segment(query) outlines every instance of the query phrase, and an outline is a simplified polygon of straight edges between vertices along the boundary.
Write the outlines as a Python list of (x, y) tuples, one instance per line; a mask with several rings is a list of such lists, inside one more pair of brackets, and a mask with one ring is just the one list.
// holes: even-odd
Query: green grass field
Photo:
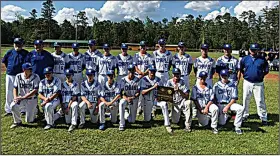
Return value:
[[(136, 119), (139, 121), (130, 128), (122, 132), (118, 131), (118, 124), (113, 128), (106, 129), (105, 131), (99, 131), (98, 127), (87, 122), (86, 129), (77, 130), (70, 134), (67, 130), (62, 118), (58, 122), (57, 128), (46, 131), (43, 130), (44, 123), (41, 122), (27, 125), (23, 127), (12, 130), (9, 128), (13, 121), (11, 117), (4, 117), (2, 112), (1, 126), (2, 136), (2, 154), (94, 154), (205, 154), (203, 155), (215, 154), (279, 154), (278, 144), (279, 132), (279, 108), (278, 101), (279, 91), (278, 93), (279, 84), (277, 80), (265, 79), (265, 92), (269, 123), (270, 126), (265, 127), (261, 127), (260, 121), (257, 114), (255, 102), (253, 98), (251, 99), (250, 110), (250, 116), (249, 120), (245, 122), (243, 127), (244, 135), (237, 135), (233, 130), (233, 123), (232, 119), (217, 135), (212, 134), (211, 130), (198, 128), (196, 118), (193, 122), (193, 132), (187, 133), (179, 126), (173, 123), (174, 133), (172, 136), (167, 133), (163, 125), (163, 118), (159, 113), (153, 121), (154, 126), (150, 129), (144, 129), (140, 126), (143, 119), (142, 115)], [(4, 113), (5, 95), (5, 78), (2, 74), (2, 88), (1, 97), (2, 111)], [(238, 103), (242, 103), (242, 87), (243, 81), (239, 85), (239, 98)], [(221, 53), (209, 53), (211, 57), (216, 58), (222, 55)], [(190, 79), (193, 86), (195, 79), (193, 72)], [(190, 53), (192, 57), (197, 57), (201, 53)], [(119, 52), (115, 50), (111, 52), (115, 55)], [(72, 49), (66, 49), (65, 52), (70, 52)], [(2, 55), (7, 49), (2, 49)], [(214, 78), (214, 83), (218, 80)], [(46, 50), (52, 51), (51, 48)], [(82, 53), (86, 50), (81, 50)]]

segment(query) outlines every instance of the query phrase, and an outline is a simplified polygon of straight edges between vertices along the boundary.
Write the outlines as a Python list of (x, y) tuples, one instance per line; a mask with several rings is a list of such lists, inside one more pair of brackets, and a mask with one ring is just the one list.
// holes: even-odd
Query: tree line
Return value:
[[(97, 40), (98, 46), (104, 43), (108, 43), (115, 46), (119, 46), (122, 42), (131, 43), (138, 43), (142, 40), (146, 40), (149, 46), (154, 46), (159, 38), (165, 38), (168, 44), (176, 44), (180, 41), (184, 41), (188, 48), (199, 48), (201, 43), (206, 43), (210, 44), (210, 48), (219, 49), (225, 43), (231, 43), (234, 49), (247, 49), (250, 43), (258, 43), (264, 48), (278, 48), (279, 38), (279, 4), (273, 8), (262, 8), (263, 15), (257, 16), (252, 10), (245, 11), (241, 14), (239, 19), (228, 13), (218, 16), (214, 19), (208, 20), (203, 20), (202, 14), (196, 17), (192, 15), (188, 15), (184, 18), (174, 17), (169, 21), (166, 17), (160, 21), (155, 21), (148, 17), (144, 20), (137, 19), (126, 20), (119, 22), (115, 22), (108, 20), (100, 21), (95, 17), (92, 19), (87, 19), (85, 11), (80, 11), (76, 17), (77, 19), (75, 25), (72, 25), (70, 21), (64, 20), (62, 24), (58, 24), (53, 18), (56, 11), (52, 0), (47, 0), (42, 3), (41, 13), (41, 17), (38, 18), (38, 13), (36, 9), (30, 10), (30, 17), (25, 19), (18, 12), (14, 15), (18, 18), (12, 22), (6, 22), (1, 19), (1, 36), (2, 44), (11, 44), (14, 37), (20, 37), (24, 38), (25, 42), (31, 44), (36, 39), (51, 39), (76, 40), (76, 25), (77, 27), (77, 40), (86, 40), (93, 39)], [(92, 20), (93, 25), (89, 26), (88, 20)]]

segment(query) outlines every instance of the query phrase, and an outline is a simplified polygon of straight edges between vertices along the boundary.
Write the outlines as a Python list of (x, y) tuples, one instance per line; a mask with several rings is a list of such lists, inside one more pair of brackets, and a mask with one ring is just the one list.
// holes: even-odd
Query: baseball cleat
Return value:
[(190, 127), (186, 127), (184, 130), (186, 131), (184, 132), (191, 132), (192, 131)]
[(169, 126), (167, 126), (166, 129), (168, 133), (173, 134), (173, 131), (171, 127)]
[(262, 121), (262, 126), (268, 126), (268, 122), (266, 121)]
[(68, 132), (72, 132), (75, 128), (75, 125), (71, 125), (68, 130)]
[(52, 126), (50, 125), (46, 125), (44, 128), (44, 130), (48, 130), (52, 128)]
[(84, 124), (79, 124), (78, 129), (82, 129), (84, 126)]
[(11, 116), (13, 114), (11, 113), (5, 113), (4, 116)]
[(105, 124), (103, 123), (101, 123), (99, 127), (99, 130), (105, 130)]
[(21, 112), (22, 117), (23, 116), (26, 115), (26, 112)]
[(235, 128), (235, 130), (236, 134), (240, 134), (238, 135), (243, 134), (242, 130), (239, 128)]
[(248, 117), (242, 117), (242, 122), (244, 122), (248, 120)]
[(119, 127), (120, 132), (121, 131), (124, 131), (125, 130), (124, 127)]
[(9, 127), (12, 129), (18, 127), (22, 125), (21, 123), (14, 123)]
[(213, 134), (218, 134), (219, 133), (217, 128), (213, 128), (212, 130)]

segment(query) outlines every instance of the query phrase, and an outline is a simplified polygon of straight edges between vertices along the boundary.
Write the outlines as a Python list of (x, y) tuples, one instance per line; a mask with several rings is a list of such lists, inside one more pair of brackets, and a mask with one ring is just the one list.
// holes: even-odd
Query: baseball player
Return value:
[(143, 104), (144, 116), (144, 120), (145, 122), (144, 127), (151, 127), (150, 122), (152, 109), (154, 105), (157, 106), (161, 107), (163, 116), (164, 118), (164, 124), (168, 133), (172, 133), (173, 132), (171, 127), (168, 115), (168, 107), (167, 102), (163, 101), (158, 101), (157, 98), (157, 88), (158, 86), (162, 86), (164, 85), (162, 81), (157, 77), (155, 76), (156, 70), (155, 66), (153, 65), (152, 64), (149, 68), (149, 74), (141, 79), (140, 81), (141, 93), (143, 96)]
[(212, 87), (208, 84), (207, 85), (206, 80), (208, 76), (206, 72), (205, 71), (201, 71), (199, 74), (200, 80), (199, 78), (199, 83), (194, 85), (192, 89), (191, 99), (195, 104), (198, 110), (197, 114), (199, 125), (203, 127), (208, 125), (209, 121), (209, 115), (211, 119), (211, 127), (214, 134), (218, 134), (218, 128), (217, 130), (218, 120), (219, 110), (217, 106), (217, 105), (214, 104), (212, 100), (214, 97), (212, 96), (214, 96)]
[[(94, 74), (97, 75), (98, 67), (98, 60), (103, 57), (103, 55), (97, 48), (96, 50), (95, 44), (96, 46), (96, 41), (94, 40), (89, 40), (88, 43), (89, 50), (86, 51), (84, 55), (85, 59), (86, 70), (87, 69), (91, 69), (97, 72)], [(96, 76), (95, 78), (97, 78)]]
[[(13, 101), (14, 97), (13, 96), (13, 86), (16, 75), (22, 72), (22, 65), (24, 64), (26, 56), (27, 56), (28, 53), (29, 52), (24, 49), (23, 48), (23, 39), (19, 38), (15, 38), (14, 41), (14, 48), (8, 51), (7, 52), (4, 56), (2, 60), (2, 62), (5, 66), (7, 68), (6, 73), (6, 95), (5, 112), (6, 112), (4, 116), (12, 115), (10, 106)], [(24, 110), (25, 109), (21, 110), (24, 111)]]
[(57, 42), (55, 42), (54, 45), (55, 52), (52, 53), (53, 57), (54, 57), (54, 61), (53, 76), (57, 77), (58, 78), (62, 81), (63, 83), (66, 79), (64, 72), (66, 68), (67, 70), (69, 67), (69, 55), (68, 55), (61, 51), (61, 43)]
[(242, 75), (240, 69), (240, 63), (242, 59), (242, 58), (246, 56), (245, 50), (241, 49), (239, 52), (238, 66), (239, 72), (238, 70), (237, 78), (239, 83), (241, 78)]
[(189, 92), (190, 92), (189, 88), (186, 87), (186, 84), (182, 78), (181, 80), (181, 73), (180, 69), (176, 68), (173, 68), (172, 72), (173, 74), (173, 78), (168, 80), (165, 86), (174, 88), (175, 93), (173, 94), (172, 113), (172, 117), (171, 115), (172, 121), (172, 122), (177, 124), (179, 121), (181, 113), (182, 110), (185, 116), (185, 130), (186, 132), (190, 132), (191, 130), (191, 126), (192, 118), (191, 113), (192, 115), (192, 105), (190, 100), (188, 100), (189, 96)]
[[(237, 76), (239, 69), (238, 65), (238, 61), (235, 57), (231, 55), (232, 51), (232, 47), (231, 44), (224, 44), (223, 47), (224, 55), (218, 58), (216, 62), (216, 71), (218, 74), (224, 69), (228, 69), (230, 74), (228, 79), (235, 84), (238, 85), (239, 82)], [(221, 77), (220, 78), (221, 80)]]
[(12, 124), (10, 128), (14, 128), (20, 126), (21, 126), (22, 122), (20, 115), (20, 107), (26, 107), (26, 112), (25, 121), (31, 123), (29, 122), (34, 122), (37, 103), (37, 95), (36, 95), (38, 91), (40, 79), (38, 75), (33, 73), (32, 72), (32, 67), (30, 63), (26, 63), (22, 65), (22, 67), (23, 73), (20, 73), (16, 75), (14, 83), (14, 87), (13, 91), (14, 95), (14, 100), (11, 104), (11, 109), (13, 116), (14, 123)]
[(120, 82), (122, 78), (128, 75), (127, 65), (128, 67), (128, 65), (133, 63), (133, 57), (127, 53), (128, 47), (125, 43), (122, 43), (121, 48), (122, 53), (120, 54), (116, 57), (117, 59), (117, 69), (118, 73), (117, 82)]
[(242, 134), (242, 130), (240, 129), (242, 122), (243, 111), (243, 107), (239, 104), (236, 103), (236, 100), (238, 100), (238, 93), (237, 88), (235, 84), (229, 80), (230, 74), (230, 70), (226, 69), (222, 69), (220, 72), (221, 80), (216, 83), (213, 87), (214, 99), (211, 101), (215, 101), (219, 109), (219, 118), (218, 120), (220, 125), (225, 125), (227, 121), (228, 117), (228, 110), (236, 112), (236, 116), (234, 121), (235, 131), (238, 134)]
[(100, 96), (100, 91), (102, 90), (102, 86), (96, 81), (94, 77), (95, 71), (94, 71), (90, 69), (88, 70), (86, 70), (86, 74), (87, 80), (83, 81), (81, 85), (81, 97), (82, 101), (79, 105), (80, 121), (78, 128), (83, 128), (85, 123), (85, 111), (88, 107), (90, 114), (91, 122), (93, 123), (97, 123), (98, 117), (97, 118), (98, 112), (98, 103)]
[(130, 123), (134, 123), (136, 119), (136, 116), (138, 104), (138, 99), (140, 92), (140, 88), (139, 83), (140, 79), (139, 78), (135, 76), (135, 66), (133, 65), (129, 65), (128, 68), (128, 76), (124, 77), (121, 81), (119, 85), (120, 93), (122, 94), (122, 98), (119, 103), (119, 109), (120, 121), (119, 130), (122, 131), (125, 129), (125, 119), (124, 115), (125, 113), (125, 109), (128, 104), (129, 108), (129, 112), (128, 121)]
[(54, 111), (60, 103), (60, 101), (58, 97), (61, 91), (61, 82), (59, 78), (55, 77), (53, 77), (53, 69), (50, 67), (48, 67), (44, 69), (43, 73), (44, 73), (46, 78), (40, 81), (39, 86), (39, 97), (41, 100), (42, 101), (41, 106), (43, 107), (44, 111), (45, 117), (47, 124), (44, 129), (47, 130), (54, 127), (54, 122), (60, 117), (62, 113), (59, 111), (55, 113), (54, 112)]
[(117, 122), (117, 118), (119, 106), (118, 101), (119, 103), (118, 99), (122, 96), (120, 96), (120, 89), (118, 88), (119, 86), (117, 82), (121, 82), (119, 81), (115, 82), (114, 80), (114, 76), (115, 74), (113, 70), (108, 70), (107, 73), (108, 81), (103, 85), (102, 90), (100, 94), (101, 97), (100, 98), (101, 103), (99, 105), (100, 126), (99, 127), (100, 130), (105, 130), (105, 113), (106, 111), (110, 112), (110, 114), (111, 122), (109, 122), (112, 127), (112, 124)]
[(62, 105), (62, 109), (63, 109), (65, 114), (65, 118), (66, 124), (71, 124), (71, 125), (68, 130), (70, 132), (71, 132), (75, 129), (77, 125), (78, 111), (78, 97), (80, 93), (79, 84), (74, 81), (73, 82), (74, 71), (71, 69), (66, 69), (65, 72), (66, 77), (66, 81), (63, 82), (61, 86)]
[(80, 85), (82, 83), (83, 79), (83, 73), (82, 73), (85, 68), (85, 59), (84, 54), (80, 53), (79, 50), (79, 45), (78, 43), (74, 43), (72, 44), (73, 52), (69, 54), (68, 53), (69, 59), (69, 67), (74, 70), (74, 73), (73, 80), (79, 84)]
[(257, 44), (251, 44), (249, 49), (250, 55), (245, 56), (241, 61), (240, 65), (240, 69), (244, 79), (243, 84), (243, 102), (244, 112), (243, 117), (245, 121), (248, 118), (249, 114), (249, 105), (252, 94), (253, 93), (254, 93), (258, 114), (260, 118), (262, 121), (262, 125), (266, 126), (268, 124), (267, 121), (267, 110), (265, 101), (264, 90), (264, 81), (263, 83), (264, 76), (268, 74), (269, 72), (268, 64), (266, 60), (257, 55), (257, 51), (259, 50), (259, 45)]
[(200, 57), (196, 58), (194, 62), (194, 72), (197, 78), (196, 84), (197, 83), (199, 82), (199, 74), (202, 70), (203, 71), (207, 72), (208, 76), (207, 80), (206, 78), (206, 83), (210, 85), (212, 88), (213, 84), (213, 80), (212, 79), (215, 72), (215, 60), (212, 58), (208, 56), (209, 45), (207, 44), (202, 44), (201, 47), (201, 53), (202, 53)]
[(108, 70), (115, 70), (115, 69), (117, 65), (117, 61), (116, 57), (111, 54), (110, 51), (110, 45), (108, 44), (104, 44), (103, 47), (104, 52), (104, 56), (99, 59), (98, 64), (98, 82), (101, 84), (105, 84), (105, 83), (107, 80), (107, 76), (106, 74)]

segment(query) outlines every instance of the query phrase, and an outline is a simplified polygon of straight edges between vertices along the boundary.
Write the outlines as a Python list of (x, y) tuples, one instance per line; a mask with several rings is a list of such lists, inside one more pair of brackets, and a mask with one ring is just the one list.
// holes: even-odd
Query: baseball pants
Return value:
[(53, 76), (59, 78), (61, 80), (61, 84), (62, 83), (66, 81), (66, 75), (64, 74), (53, 74)]
[[(244, 108), (240, 105), (236, 103), (235, 103), (231, 105), (230, 110), (236, 112), (236, 116), (234, 122), (234, 126), (238, 128), (240, 128), (242, 123), (243, 109)], [(224, 113), (223, 114), (223, 110), (226, 105), (219, 104), (217, 105), (219, 109), (219, 116), (218, 120), (220, 125), (225, 125), (228, 118), (228, 115)]]
[(12, 102), (11, 105), (11, 110), (13, 117), (14, 123), (22, 123), (21, 115), (20, 112), (20, 108), (25, 106), (26, 108), (26, 110), (25, 121), (29, 123), (34, 121), (35, 117), (35, 113), (37, 104), (37, 98), (29, 98), (31, 99), (27, 99), (20, 101), (20, 103), (19, 104)]
[(87, 105), (83, 100), (79, 105), (80, 122), (80, 124), (84, 124), (85, 122), (85, 115), (86, 117), (85, 110), (88, 108), (89, 109), (91, 121), (93, 123), (97, 123), (98, 119), (98, 115), (99, 114), (95, 115), (94, 114), (96, 107), (97, 104), (96, 103), (92, 103), (93, 106), (90, 110)]
[(117, 122), (117, 118), (119, 106), (116, 102), (109, 107), (103, 102), (102, 101), (99, 105), (99, 117), (100, 123), (105, 123), (105, 111), (106, 109), (110, 109), (110, 115), (111, 121), (112, 123), (116, 123)]
[(249, 108), (250, 100), (253, 92), (254, 95), (257, 107), (257, 111), (259, 116), (261, 120), (266, 121), (267, 121), (267, 110), (265, 101), (264, 88), (264, 84), (263, 82), (257, 83), (252, 83), (244, 79), (243, 86), (243, 106), (244, 112), (243, 117), (248, 117), (249, 115)]
[(125, 116), (124, 118), (125, 110), (126, 106), (128, 105), (129, 109), (129, 113), (128, 120), (129, 123), (134, 123), (136, 119), (137, 112), (138, 102), (138, 98), (134, 98), (136, 99), (133, 99), (130, 103), (125, 100), (126, 99), (121, 99), (119, 104), (119, 108), (120, 122), (120, 127), (125, 127)]
[[(213, 87), (213, 79), (211, 79), (207, 78), (206, 81), (206, 83), (212, 87)], [(200, 78), (197, 78), (196, 84), (199, 84)]]
[[(77, 82), (80, 86), (81, 84), (84, 80), (83, 75), (82, 73), (74, 73), (73, 79), (76, 83)], [(64, 81), (63, 80), (63, 82), (64, 82)]]
[(217, 105), (213, 104), (211, 104), (209, 108), (208, 114), (201, 114), (199, 110), (197, 113), (198, 121), (199, 122), (199, 126), (204, 126), (208, 125), (209, 121), (209, 117), (211, 120), (211, 128), (217, 128), (218, 122), (219, 113), (219, 109)]
[(191, 127), (192, 118), (191, 113), (192, 115), (192, 105), (191, 100), (187, 100), (183, 99), (180, 103), (176, 104), (173, 103), (172, 106), (172, 114), (171, 118), (173, 123), (178, 123), (180, 118), (181, 112), (182, 110), (183, 112), (186, 120), (185, 121), (185, 126), (187, 127)]
[(54, 122), (60, 117), (62, 113), (59, 111), (55, 113), (54, 112), (54, 111), (60, 103), (60, 101), (61, 100), (57, 99), (55, 100), (54, 100), (48, 103), (43, 107), (46, 121), (48, 125), (54, 125)]
[(10, 106), (13, 101), (14, 97), (13, 96), (13, 92), (14, 84), (15, 76), (10, 75), (6, 75), (6, 98), (5, 109), (6, 113), (11, 113), (11, 106)]
[(65, 114), (65, 118), (66, 124), (77, 125), (78, 113), (78, 102), (74, 101), (71, 105), (71, 106), (69, 110), (68, 114)]
[[(191, 89), (189, 82), (189, 75), (181, 75), (181, 79), (183, 79), (186, 84), (186, 87), (189, 89)], [(197, 110), (195, 105), (193, 102), (192, 107), (192, 116), (194, 119), (197, 115)]]
[(162, 82), (166, 83), (169, 79), (169, 75), (168, 72), (162, 72), (164, 73), (158, 72), (157, 71), (155, 75), (160, 78)]
[(98, 81), (101, 85), (105, 84), (105, 83), (107, 80), (107, 75), (103, 75), (99, 74), (98, 77)]

